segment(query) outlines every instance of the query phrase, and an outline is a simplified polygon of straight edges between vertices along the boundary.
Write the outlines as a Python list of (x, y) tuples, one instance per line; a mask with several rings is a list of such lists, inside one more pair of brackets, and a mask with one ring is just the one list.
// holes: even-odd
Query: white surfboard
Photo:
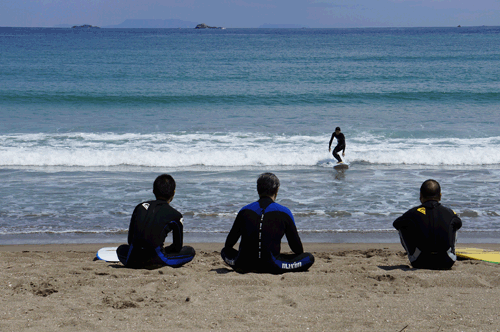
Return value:
[(118, 247), (105, 247), (100, 249), (99, 249), (96, 255), (97, 259), (106, 261), (107, 262), (119, 262), (119, 260), (116, 252), (117, 248)]
[(340, 162), (342, 163), (338, 163), (333, 166), (334, 169), (339, 170), (347, 169), (349, 168), (349, 164), (348, 163)]

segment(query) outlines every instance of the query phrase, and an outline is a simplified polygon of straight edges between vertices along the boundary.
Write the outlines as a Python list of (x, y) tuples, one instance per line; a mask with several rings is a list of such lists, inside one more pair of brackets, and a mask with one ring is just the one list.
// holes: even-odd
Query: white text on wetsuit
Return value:
[(294, 263), (282, 263), (282, 269), (293, 269), (298, 268), (302, 266), (302, 263), (301, 262), (298, 262)]

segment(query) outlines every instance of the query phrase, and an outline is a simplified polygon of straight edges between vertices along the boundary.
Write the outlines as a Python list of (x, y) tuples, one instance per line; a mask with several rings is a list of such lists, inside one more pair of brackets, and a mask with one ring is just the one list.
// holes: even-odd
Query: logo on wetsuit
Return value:
[(297, 262), (293, 263), (282, 263), (282, 264), (281, 268), (284, 269), (293, 269), (298, 268), (302, 266), (302, 263), (300, 262)]
[(236, 265), (235, 264), (236, 259), (235, 261), (235, 259), (230, 259), (226, 257), (224, 259), (226, 263), (232, 266)]

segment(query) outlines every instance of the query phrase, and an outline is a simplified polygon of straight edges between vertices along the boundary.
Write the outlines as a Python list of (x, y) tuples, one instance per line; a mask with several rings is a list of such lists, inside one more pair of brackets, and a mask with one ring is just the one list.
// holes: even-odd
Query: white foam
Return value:
[[(327, 148), (329, 138), (327, 134), (318, 136), (240, 133), (199, 133), (153, 134), (80, 133), (60, 134), (39, 134), (0, 135), (0, 166), (73, 166), (90, 167), (127, 165), (132, 166), (161, 167), (182, 167), (200, 165), (213, 166), (309, 166), (325, 164), (325, 160), (333, 160)], [(346, 160), (350, 162), (366, 162), (376, 164), (453, 165), (491, 165), (500, 164), (500, 137), (478, 138), (455, 138), (391, 139), (369, 135), (361, 135), (357, 137), (349, 137), (347, 143)]]

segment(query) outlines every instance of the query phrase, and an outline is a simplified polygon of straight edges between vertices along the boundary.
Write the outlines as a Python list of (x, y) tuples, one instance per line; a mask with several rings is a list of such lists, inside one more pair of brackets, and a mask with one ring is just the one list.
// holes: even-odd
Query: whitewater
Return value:
[[(119, 166), (168, 167), (209, 166), (230, 167), (253, 166), (302, 166), (327, 165), (330, 157), (327, 151), (329, 134), (319, 136), (249, 133), (199, 133), (149, 134), (77, 133), (65, 134), (38, 134), (0, 135), (0, 166), (66, 166), (99, 167)], [(438, 165), (457, 166), (496, 165), (500, 164), (500, 137), (474, 138), (390, 138), (366, 134), (355, 136), (349, 136), (348, 160), (352, 163), (387, 164), (392, 165)]]

